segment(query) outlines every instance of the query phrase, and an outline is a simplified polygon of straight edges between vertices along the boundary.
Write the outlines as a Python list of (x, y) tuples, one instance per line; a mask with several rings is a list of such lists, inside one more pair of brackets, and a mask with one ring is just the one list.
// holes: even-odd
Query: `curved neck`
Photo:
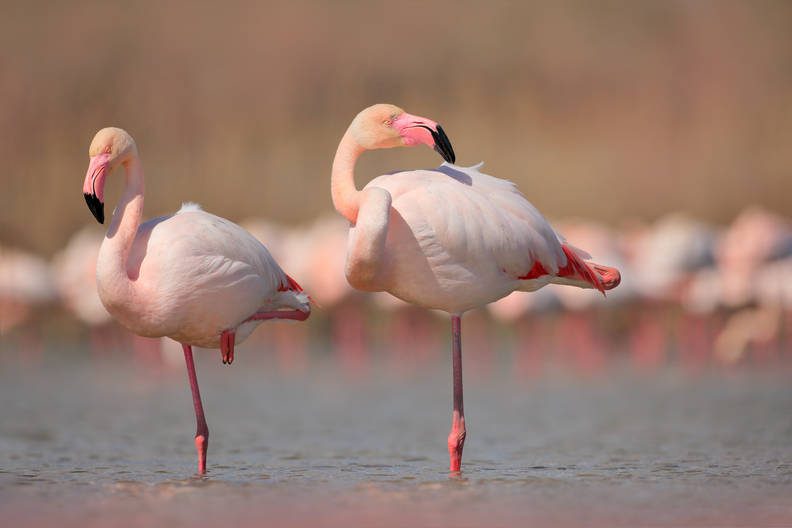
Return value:
[(337, 211), (352, 223), (356, 222), (360, 204), (360, 192), (356, 189), (354, 179), (354, 168), (358, 157), (365, 149), (354, 140), (349, 130), (347, 130), (340, 142), (333, 163), (331, 181), (331, 192), (333, 203)]
[(142, 167), (139, 156), (135, 154), (123, 163), (126, 174), (126, 187), (117, 206), (114, 211), (105, 239), (101, 245), (99, 263), (97, 267), (97, 277), (106, 288), (111, 288), (115, 290), (128, 290), (131, 286), (131, 281), (127, 273), (127, 259), (141, 220), (144, 200), (143, 196), (144, 188), (144, 183)]

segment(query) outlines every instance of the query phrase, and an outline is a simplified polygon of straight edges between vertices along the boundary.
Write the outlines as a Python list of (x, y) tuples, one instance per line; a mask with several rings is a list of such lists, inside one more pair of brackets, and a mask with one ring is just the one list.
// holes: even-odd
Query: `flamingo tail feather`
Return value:
[(615, 268), (605, 266), (585, 261), (584, 256), (578, 253), (575, 248), (563, 243), (562, 248), (567, 258), (567, 265), (559, 269), (558, 276), (565, 278), (583, 280), (605, 295), (606, 290), (612, 289), (619, 285), (621, 279), (619, 271)]

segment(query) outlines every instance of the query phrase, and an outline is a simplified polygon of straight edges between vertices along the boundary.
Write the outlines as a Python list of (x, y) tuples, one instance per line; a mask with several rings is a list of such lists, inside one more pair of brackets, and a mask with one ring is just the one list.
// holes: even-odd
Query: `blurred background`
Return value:
[[(21, 325), (28, 306), (34, 320), (41, 306), (66, 305), (86, 291), (101, 234), (79, 196), (90, 140), (102, 126), (122, 126), (136, 138), (146, 171), (146, 216), (166, 215), (188, 200), (250, 228), (325, 308), (315, 315), (334, 318), (336, 303), (351, 295), (357, 305), (370, 305), (376, 296), (352, 296), (340, 274), (345, 226), (335, 216), (329, 196), (329, 169), (338, 139), (359, 109), (377, 102), (390, 102), (443, 123), (463, 165), (485, 161), (484, 171), (513, 181), (568, 239), (604, 263), (621, 266), (625, 282), (607, 303), (593, 293), (556, 290), (512, 300), (491, 312), (514, 330), (517, 319), (535, 320), (533, 312), (567, 319), (571, 312), (606, 313), (639, 303), (664, 339), (681, 339), (675, 324), (691, 324), (701, 342), (737, 339), (725, 356), (737, 360), (757, 342), (779, 349), (788, 332), (789, 270), (792, 154), (792, 6), (785, 2), (571, 2), (296, 3), (230, 3), (220, 8), (187, 3), (136, 2), (8, 3), (3, 8), (0, 57), (2, 193), (0, 197), (1, 296), (4, 330)], [(364, 154), (357, 170), (358, 186), (384, 171), (437, 166), (440, 160), (427, 148)], [(725, 337), (721, 328), (734, 310), (746, 308), (764, 324), (733, 323), (754, 334)], [(27, 293), (14, 265), (16, 249), (41, 262), (16, 265), (40, 273)], [(599, 323), (596, 329), (619, 341), (642, 326), (621, 317), (615, 329)], [(125, 181), (117, 175), (108, 181), (108, 208), (117, 200)], [(93, 325), (103, 318), (101, 305), (82, 319)], [(656, 315), (660, 303), (675, 315), (671, 323)], [(755, 310), (772, 306), (773, 316)]]
[[(329, 190), (330, 167), (337, 143), (356, 112), (373, 103), (389, 102), (440, 122), (448, 133), (461, 166), (485, 161), (483, 172), (514, 181), (566, 239), (622, 272), (623, 284), (608, 295), (550, 286), (534, 294), (516, 294), (463, 318), (466, 377), (480, 393), (495, 389), (506, 378), (512, 391), (530, 400), (547, 396), (539, 382), (561, 373), (561, 390), (620, 371), (653, 387), (635, 397), (650, 407), (714, 374), (732, 381), (707, 385), (704, 405), (698, 392), (674, 402), (700, 410), (680, 418), (679, 429), (700, 432), (701, 416), (736, 398), (755, 414), (749, 429), (781, 424), (763, 445), (775, 455), (762, 459), (765, 480), (790, 482), (789, 458), (792, 433), (780, 402), (792, 402), (788, 384), (792, 343), (792, 4), (783, 1), (411, 2), (228, 2), (212, 5), (188, 2), (1, 2), (0, 31), (0, 321), (4, 400), (19, 404), (6, 418), (6, 447), (18, 456), (18, 479), (38, 463), (28, 445), (58, 437), (21, 395), (53, 382), (53, 368), (66, 360), (107, 375), (116, 364), (130, 367), (119, 387), (155, 400), (157, 383), (171, 384), (183, 400), (172, 404), (181, 420), (173, 438), (188, 439), (191, 417), (180, 348), (171, 342), (136, 338), (110, 320), (94, 292), (94, 263), (103, 234), (80, 197), (89, 143), (98, 128), (120, 125), (136, 139), (146, 175), (145, 217), (169, 214), (189, 200), (248, 228), (319, 303), (306, 325), (265, 324), (243, 345), (239, 360), (306, 389), (329, 371), (342, 380), (390, 379), (398, 388), (430, 383), (443, 389), (430, 408), (440, 418), (450, 412), (449, 318), (405, 305), (391, 297), (353, 292), (343, 278), (346, 224), (332, 209)], [(430, 149), (397, 149), (364, 154), (356, 169), (358, 188), (385, 171), (439, 166), (441, 160)], [(219, 352), (201, 352), (199, 373), (224, 392), (235, 377), (221, 370)], [(111, 211), (125, 184), (120, 172), (107, 180), (106, 200)], [(431, 432), (425, 445), (440, 448), (427, 458), (444, 466), (444, 433)], [(636, 405), (608, 424), (641, 423), (647, 407)], [(746, 474), (758, 474), (746, 437), (737, 439)], [(481, 458), (479, 467), (511, 465), (525, 453), (515, 446), (503, 460)], [(684, 450), (673, 443), (648, 452), (647, 473), (662, 456)], [(226, 412), (231, 403), (218, 394), (208, 401), (210, 418)], [(720, 401), (721, 391), (745, 374), (747, 390)], [(620, 397), (582, 391), (579, 402), (595, 399), (607, 407)], [(90, 389), (112, 402), (110, 386)], [(687, 383), (665, 385), (669, 371)], [(377, 449), (348, 456), (377, 459)], [(377, 387), (356, 385), (369, 399)], [(725, 448), (714, 461), (736, 456)], [(189, 448), (177, 454), (192, 464)], [(73, 374), (74, 385), (92, 382)]]

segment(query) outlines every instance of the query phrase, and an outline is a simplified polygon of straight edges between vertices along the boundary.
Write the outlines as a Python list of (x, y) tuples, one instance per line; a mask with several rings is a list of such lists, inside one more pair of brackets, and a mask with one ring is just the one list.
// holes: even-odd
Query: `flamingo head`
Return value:
[(440, 125), (429, 119), (409, 114), (400, 108), (389, 104), (377, 104), (363, 110), (355, 118), (350, 128), (355, 139), (361, 147), (367, 149), (390, 148), (400, 146), (413, 146), (423, 144), (431, 147), (441, 155), (446, 162), (455, 163), (455, 154), (448, 138)]
[(97, 133), (91, 143), (89, 150), (90, 161), (84, 184), (83, 191), (86, 202), (91, 212), (99, 223), (104, 223), (104, 202), (103, 198), (105, 181), (107, 174), (111, 173), (118, 165), (127, 161), (136, 153), (136, 146), (134, 141), (128, 133), (120, 128), (109, 127), (101, 130)]

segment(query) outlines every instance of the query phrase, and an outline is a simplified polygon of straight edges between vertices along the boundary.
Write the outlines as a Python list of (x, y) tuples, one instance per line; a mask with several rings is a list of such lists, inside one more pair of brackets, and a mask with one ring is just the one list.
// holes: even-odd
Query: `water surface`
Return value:
[(233, 366), (221, 366), (219, 352), (198, 351), (198, 374), (211, 433), (208, 476), (195, 475), (194, 418), (184, 365), (148, 365), (130, 357), (91, 357), (50, 346), (35, 362), (4, 349), (0, 385), (0, 511), (16, 525), (206, 525), (231, 522), (241, 525), (327, 526), (476, 525), (701, 525), (792, 526), (792, 391), (788, 369), (695, 372), (667, 369), (648, 374), (613, 367), (592, 377), (547, 370), (531, 379), (515, 375), (502, 363), (482, 374), (471, 367), (466, 372), (465, 402), (468, 431), (462, 476), (448, 476), (445, 440), (451, 424), (450, 370), (442, 361), (407, 371), (377, 360), (350, 372), (329, 359), (313, 360), (302, 371), (282, 372), (272, 360), (239, 353)]

